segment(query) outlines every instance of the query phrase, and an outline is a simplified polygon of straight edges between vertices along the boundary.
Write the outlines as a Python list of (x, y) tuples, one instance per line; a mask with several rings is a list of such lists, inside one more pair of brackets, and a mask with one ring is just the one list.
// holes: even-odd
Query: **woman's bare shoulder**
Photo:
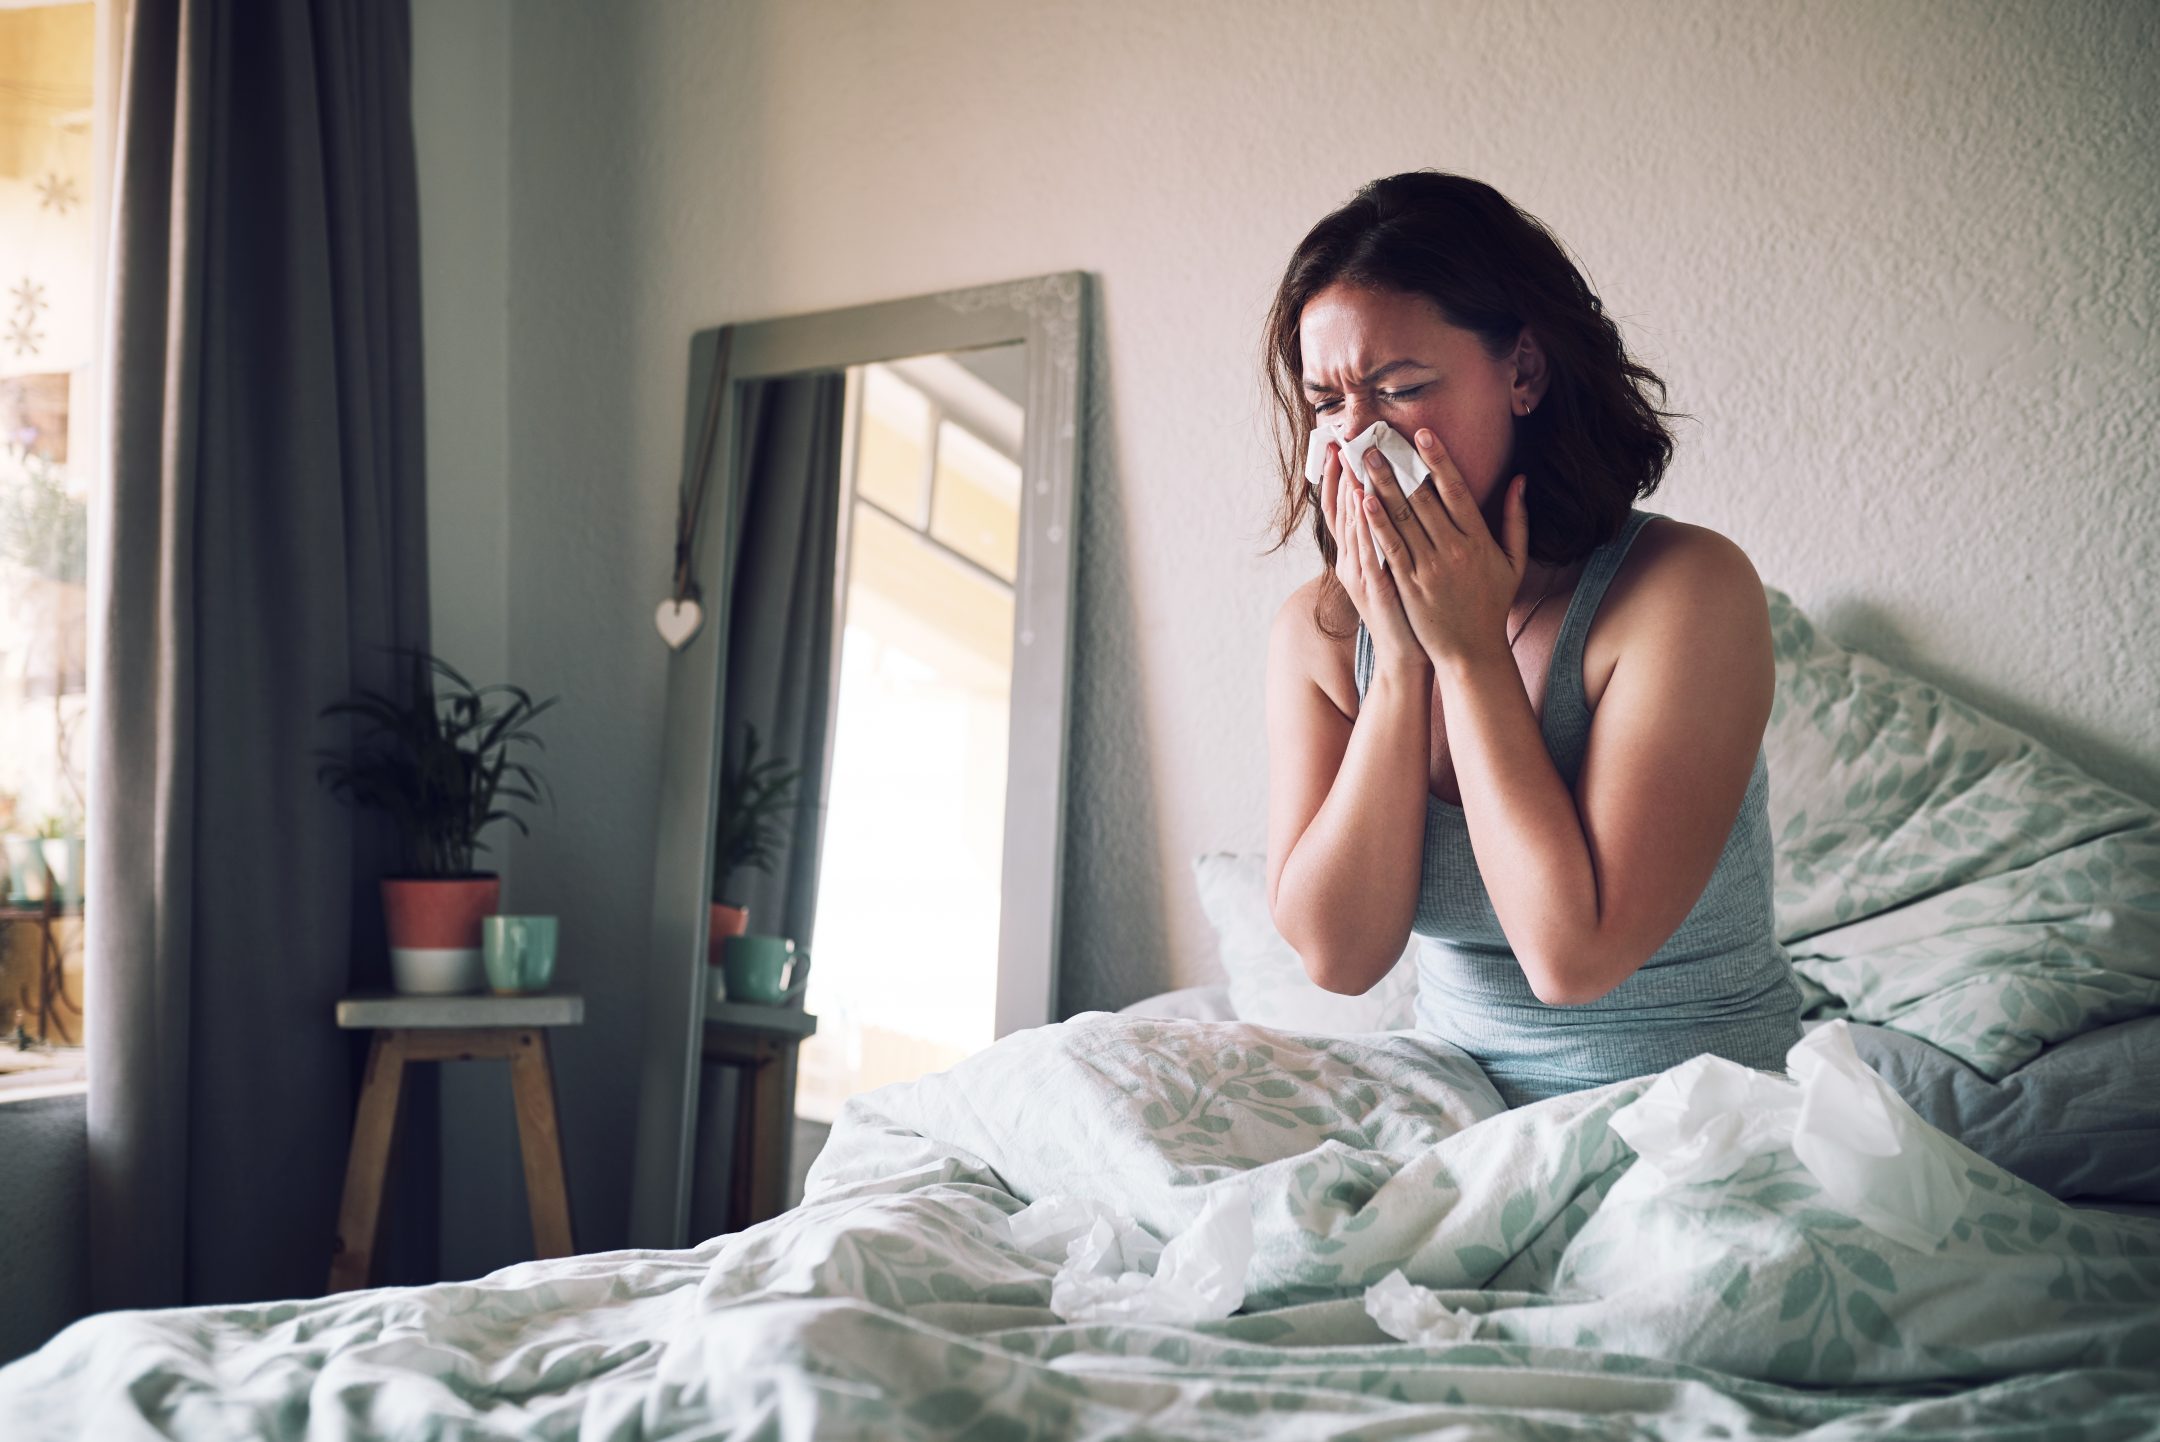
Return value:
[(1766, 609), (1761, 580), (1744, 550), (1729, 538), (1712, 529), (1661, 516), (1644, 525), (1633, 542), (1599, 612), (1659, 611), (1744, 602)]
[(1317, 685), (1346, 717), (1354, 717), (1358, 709), (1354, 669), (1355, 630), (1358, 618), (1347, 596), (1339, 586), (1327, 586), (1324, 574), (1306, 581), (1287, 596), (1275, 614), (1270, 641), (1269, 669), (1288, 668)]
[(1691, 650), (1699, 654), (1723, 653), (1729, 660), (1759, 652), (1759, 670), (1766, 685), (1771, 647), (1767, 603), (1762, 583), (1748, 555), (1738, 544), (1715, 530), (1662, 516), (1642, 526), (1598, 609), (1586, 642), (1584, 662), (1585, 691), (1594, 706), (1620, 657), (1642, 648)]

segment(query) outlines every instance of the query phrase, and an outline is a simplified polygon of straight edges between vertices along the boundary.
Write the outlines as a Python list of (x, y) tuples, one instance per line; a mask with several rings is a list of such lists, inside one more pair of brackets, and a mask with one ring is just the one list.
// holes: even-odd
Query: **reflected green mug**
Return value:
[(551, 982), (556, 960), (558, 924), (555, 916), (494, 915), (482, 918), (482, 959), (489, 986), (497, 994), (518, 994), (545, 991)]
[(746, 934), (728, 938), (723, 946), (722, 969), (728, 1001), (772, 1005), (793, 1004), (803, 991), (811, 963), (808, 950), (798, 950), (791, 938), (768, 935)]

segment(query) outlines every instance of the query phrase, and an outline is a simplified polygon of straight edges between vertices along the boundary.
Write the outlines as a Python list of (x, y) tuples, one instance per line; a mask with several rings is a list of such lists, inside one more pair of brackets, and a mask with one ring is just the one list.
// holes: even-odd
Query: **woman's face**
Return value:
[(1490, 357), (1476, 334), (1448, 323), (1435, 303), (1423, 296), (1334, 284), (1317, 293), (1304, 307), (1299, 324), (1305, 395), (1314, 407), (1316, 426), (1336, 428), (1343, 437), (1354, 437), (1379, 419), (1412, 440), (1421, 427), (1433, 431), (1463, 478), (1496, 536), (1501, 532), (1491, 502), (1501, 496), (1513, 448), (1515, 415), (1543, 395), (1543, 361), (1527, 330), (1515, 350), (1498, 361)]

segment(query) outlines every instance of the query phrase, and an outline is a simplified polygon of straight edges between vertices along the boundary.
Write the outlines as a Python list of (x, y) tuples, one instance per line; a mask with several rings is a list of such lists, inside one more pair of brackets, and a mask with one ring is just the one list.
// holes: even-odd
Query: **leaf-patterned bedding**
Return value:
[(1783, 592), (1767, 587), (1777, 663), (1775, 704), (1764, 743), (1771, 779), (1771, 824), (1778, 857), (1776, 903), (1781, 938), (1824, 1013), (1889, 1026), (1929, 1042), (1997, 1080), (2054, 1042), (2160, 1008), (2160, 812), (2101, 783), (2043, 745), (1893, 666), (1840, 645), (1814, 625)]
[[(1180, 1022), (1093, 1015), (1010, 1037), (951, 1071), (851, 1102), (793, 1213), (679, 1253), (624, 1252), (515, 1267), (478, 1281), (289, 1303), (94, 1316), (0, 1374), (0, 1414), (11, 1437), (975, 1437), (1378, 1437), (1459, 1427), (1463, 1434), (1556, 1437), (1971, 1436), (2130, 1437), (2160, 1429), (2160, 1222), (2071, 1209), (1946, 1140), (1973, 1187), (1944, 1244), (1927, 1254), (1883, 1238), (1831, 1203), (1788, 1148), (1773, 1146), (1722, 1180), (1667, 1186), (1608, 1123), (1652, 1083), (1639, 1079), (1506, 1112), (1466, 1058), (1416, 1037), (1301, 1038), (1240, 1022)], [(1048, 1308), (1054, 1266), (1015, 1245), (1007, 1219), (1048, 1195), (1110, 1202), (1165, 1239), (1189, 1227), (1214, 1188), (1249, 1191), (1254, 1245), (1242, 1311), (1216, 1323), (1064, 1323)], [(1362, 1305), (1367, 1286), (1398, 1268), (1476, 1322), (1461, 1342), (1412, 1346), (1381, 1333)]]

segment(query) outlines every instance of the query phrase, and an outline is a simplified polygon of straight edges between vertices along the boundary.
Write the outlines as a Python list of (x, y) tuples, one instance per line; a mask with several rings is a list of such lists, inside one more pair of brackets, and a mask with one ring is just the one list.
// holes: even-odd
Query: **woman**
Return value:
[[(1268, 674), (1270, 903), (1275, 923), (1320, 986), (1355, 995), (1373, 986), (1419, 934), (1417, 1026), (1476, 1058), (1511, 1105), (1661, 1070), (1705, 1051), (1774, 1070), (1799, 1036), (1799, 992), (1774, 928), (1763, 736), (1773, 699), (1773, 649), (1763, 588), (1745, 553), (1719, 533), (1632, 508), (1656, 489), (1672, 450), (1658, 377), (1629, 359), (1599, 301), (1549, 233), (1487, 185), (1457, 176), (1419, 171), (1375, 181), (1313, 228), (1292, 256), (1269, 317), (1268, 370), (1285, 442), (1278, 544), (1289, 542), (1309, 505), (1325, 570), (1284, 602), (1272, 627)], [(1335, 438), (1355, 438), (1379, 420), (1411, 440), (1433, 479), (1408, 491), (1378, 451), (1367, 452), (1369, 496), (1331, 439), (1315, 495), (1299, 466), (1316, 425)]]

